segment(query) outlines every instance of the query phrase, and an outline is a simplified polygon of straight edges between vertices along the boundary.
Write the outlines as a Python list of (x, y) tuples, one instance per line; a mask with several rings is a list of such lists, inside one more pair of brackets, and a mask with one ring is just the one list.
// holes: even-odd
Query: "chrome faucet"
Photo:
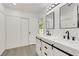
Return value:
[(70, 31), (66, 31), (67, 37), (67, 39), (70, 39), (69, 32)]

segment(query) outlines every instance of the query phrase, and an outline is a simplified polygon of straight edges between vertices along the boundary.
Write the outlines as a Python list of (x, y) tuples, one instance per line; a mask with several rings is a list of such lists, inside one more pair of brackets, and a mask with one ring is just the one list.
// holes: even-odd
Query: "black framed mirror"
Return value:
[(60, 8), (60, 27), (61, 29), (65, 29), (78, 28), (79, 27), (78, 16), (78, 7), (76, 3), (68, 3), (66, 4), (61, 7)]
[(46, 29), (54, 29), (55, 25), (54, 19), (55, 21), (55, 15), (54, 14), (56, 13), (52, 12), (50, 14), (46, 15)]

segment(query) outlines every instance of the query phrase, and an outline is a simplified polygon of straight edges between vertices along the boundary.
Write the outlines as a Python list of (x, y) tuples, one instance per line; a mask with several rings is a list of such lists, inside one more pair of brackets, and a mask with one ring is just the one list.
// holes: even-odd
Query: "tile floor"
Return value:
[(2, 55), (3, 56), (37, 56), (36, 51), (36, 45), (30, 45), (28, 46), (21, 47), (10, 49), (9, 49), (5, 51), (4, 52)]

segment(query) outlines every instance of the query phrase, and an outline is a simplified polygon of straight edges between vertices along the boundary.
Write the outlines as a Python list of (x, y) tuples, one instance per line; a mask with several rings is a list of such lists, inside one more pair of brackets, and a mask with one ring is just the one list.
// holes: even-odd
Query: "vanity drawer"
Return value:
[(43, 56), (51, 56), (52, 54), (52, 46), (51, 46), (44, 42), (42, 42), (42, 52)]

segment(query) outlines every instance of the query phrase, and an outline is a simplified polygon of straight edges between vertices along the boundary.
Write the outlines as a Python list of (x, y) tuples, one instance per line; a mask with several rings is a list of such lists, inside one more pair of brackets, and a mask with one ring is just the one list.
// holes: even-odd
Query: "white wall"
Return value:
[[(8, 9), (6, 9), (6, 13), (7, 17), (6, 16), (7, 20), (7, 48), (6, 46), (7, 49), (14, 48), (22, 46), (25, 46), (26, 44), (27, 43), (23, 44), (21, 43), (20, 34), (21, 36), (20, 29), (20, 24), (21, 22), (20, 21), (22, 17), (24, 18), (28, 18), (30, 22), (29, 23), (29, 27), (30, 25), (29, 30), (31, 33), (29, 37), (29, 42), (30, 40), (29, 44), (36, 44), (35, 36), (37, 33), (38, 27), (37, 22), (38, 24), (38, 16), (35, 14), (24, 12), (14, 10)], [(15, 17), (14, 18), (10, 20), (9, 18), (11, 17)], [(11, 25), (11, 26), (10, 27), (10, 25)]]
[(15, 16), (20, 17), (30, 18), (34, 18), (35, 17), (36, 19), (38, 15), (31, 13), (20, 11), (9, 9), (5, 8), (7, 9), (5, 10), (7, 15)]
[(5, 33), (6, 35), (5, 26), (5, 10), (3, 6), (2, 5), (1, 3), (0, 5), (0, 55), (4, 52), (5, 48), (6, 38)]

